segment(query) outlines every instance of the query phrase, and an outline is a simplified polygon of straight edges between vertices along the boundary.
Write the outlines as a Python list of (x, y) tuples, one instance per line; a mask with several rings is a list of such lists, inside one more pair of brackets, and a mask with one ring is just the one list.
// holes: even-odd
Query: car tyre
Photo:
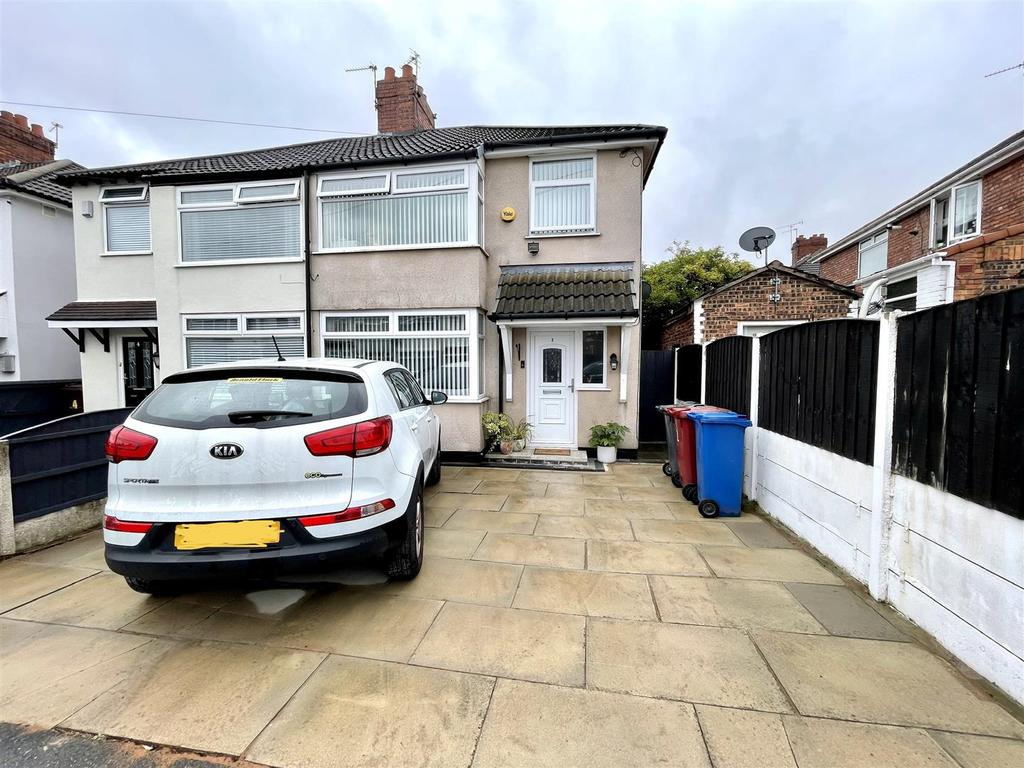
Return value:
[(166, 596), (176, 594), (179, 590), (174, 582), (159, 581), (129, 576), (124, 576), (125, 580), (128, 586), (133, 590), (137, 592), (154, 596)]
[(401, 542), (390, 554), (387, 563), (387, 573), (390, 579), (400, 581), (410, 580), (416, 577), (421, 569), (423, 558), (424, 526), (424, 514), (422, 488), (419, 481), (416, 482), (406, 515), (405, 533)]
[(436, 485), (440, 482), (441, 478), (440, 447), (440, 434), (439, 437), (434, 462), (429, 473), (426, 478), (425, 483), (426, 486), (432, 486)]

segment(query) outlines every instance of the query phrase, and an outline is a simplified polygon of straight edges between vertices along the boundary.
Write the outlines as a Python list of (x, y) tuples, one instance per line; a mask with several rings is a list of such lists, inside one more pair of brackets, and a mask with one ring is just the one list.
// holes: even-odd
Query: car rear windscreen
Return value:
[(233, 369), (231, 370), (189, 371), (169, 377), (146, 399), (132, 415), (136, 420), (162, 425), (194, 429), (226, 427), (251, 427), (264, 428), (314, 422), (359, 415), (367, 410), (366, 384), (355, 375), (302, 369)]

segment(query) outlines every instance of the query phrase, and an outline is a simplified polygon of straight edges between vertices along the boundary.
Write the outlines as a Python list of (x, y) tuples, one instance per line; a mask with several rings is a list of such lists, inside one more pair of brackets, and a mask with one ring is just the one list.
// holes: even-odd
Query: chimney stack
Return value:
[(828, 246), (828, 241), (824, 234), (814, 234), (809, 236), (798, 236), (792, 246), (792, 266), (798, 266), (800, 262), (814, 254), (823, 250)]
[(401, 133), (435, 128), (435, 118), (422, 89), (418, 86), (416, 76), (411, 65), (407, 64), (402, 66), (402, 75), (397, 77), (393, 67), (386, 67), (384, 71), (384, 79), (377, 81), (375, 90), (378, 125), (378, 133)]
[(43, 127), (38, 124), (30, 125), (26, 116), (5, 111), (0, 111), (0, 162), (16, 161), (25, 163), (53, 161), (57, 144), (45, 137)]

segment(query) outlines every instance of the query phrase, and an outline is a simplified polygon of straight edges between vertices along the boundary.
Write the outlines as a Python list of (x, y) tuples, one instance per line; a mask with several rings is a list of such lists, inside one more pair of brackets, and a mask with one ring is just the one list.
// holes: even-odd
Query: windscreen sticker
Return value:
[(233, 377), (227, 379), (227, 383), (231, 384), (236, 383), (280, 383), (284, 381), (284, 378), (280, 377)]

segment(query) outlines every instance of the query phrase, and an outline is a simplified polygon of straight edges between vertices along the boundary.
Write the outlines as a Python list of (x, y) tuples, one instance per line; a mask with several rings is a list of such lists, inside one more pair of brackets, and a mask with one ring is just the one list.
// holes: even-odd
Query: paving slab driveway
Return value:
[(420, 577), (408, 584), (389, 584), (372, 568), (338, 572), (333, 585), (285, 584), (201, 590), (166, 600), (138, 596), (104, 568), (99, 533), (0, 564), (0, 721), (102, 734), (275, 766), (575, 766), (619, 768), (658, 765), (740, 768), (867, 766), (978, 768), (1024, 764), (1024, 725), (1018, 713), (935, 653), (898, 617), (873, 602), (756, 514), (730, 520), (701, 520), (661, 473), (659, 465), (618, 464), (603, 474), (446, 467), (427, 500), (426, 560)]

